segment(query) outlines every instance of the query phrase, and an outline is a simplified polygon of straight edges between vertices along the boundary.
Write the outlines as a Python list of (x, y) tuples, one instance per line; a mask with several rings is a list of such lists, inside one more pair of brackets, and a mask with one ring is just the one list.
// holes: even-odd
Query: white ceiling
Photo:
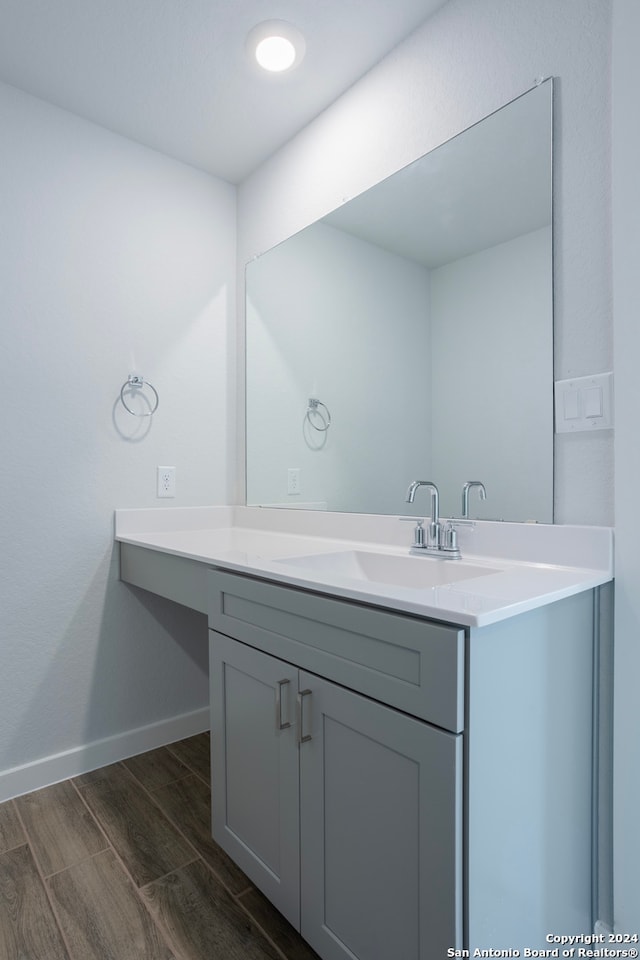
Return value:
[[(237, 184), (353, 84), (447, 0), (0, 0), (0, 79), (132, 139)], [(244, 49), (246, 35), (255, 24), (266, 19), (284, 19), (297, 25), (306, 37), (306, 55), (298, 69), (280, 77), (261, 73), (248, 62)]]

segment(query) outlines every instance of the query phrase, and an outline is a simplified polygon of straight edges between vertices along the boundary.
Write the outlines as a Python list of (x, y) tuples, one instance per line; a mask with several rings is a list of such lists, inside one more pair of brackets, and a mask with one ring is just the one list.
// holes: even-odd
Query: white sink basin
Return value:
[(457, 560), (442, 560), (438, 558), (388, 554), (357, 550), (348, 550), (331, 553), (280, 558), (277, 562), (318, 574), (413, 588), (425, 589), (501, 572), (497, 569), (476, 565)]

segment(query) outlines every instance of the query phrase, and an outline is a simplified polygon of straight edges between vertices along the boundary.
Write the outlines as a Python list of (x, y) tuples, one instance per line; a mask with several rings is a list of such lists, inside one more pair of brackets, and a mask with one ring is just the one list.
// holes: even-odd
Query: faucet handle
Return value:
[(404, 522), (415, 522), (413, 547), (424, 548), (425, 544), (424, 518), (402, 517), (398, 518)]
[(443, 534), (443, 547), (447, 550), (457, 550), (458, 548), (457, 530), (454, 524), (450, 521), (447, 521), (444, 527)]
[(442, 532), (442, 549), (451, 559), (460, 559), (460, 554), (457, 531), (455, 522), (447, 521)]

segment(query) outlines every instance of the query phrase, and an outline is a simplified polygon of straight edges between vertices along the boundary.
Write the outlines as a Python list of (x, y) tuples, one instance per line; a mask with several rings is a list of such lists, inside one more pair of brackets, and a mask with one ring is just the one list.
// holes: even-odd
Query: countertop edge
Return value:
[[(116, 535), (118, 542), (202, 563), (206, 565), (314, 592), (381, 607), (471, 628), (487, 626), (554, 602), (603, 585), (612, 579), (612, 569), (576, 568), (553, 564), (531, 563), (505, 558), (503, 562), (513, 571), (531, 575), (531, 587), (525, 597), (484, 596), (454, 584), (417, 590), (403, 587), (367, 587), (352, 579), (309, 576), (273, 565), (278, 562), (278, 557), (261, 557), (258, 553), (242, 560), (229, 556), (230, 550), (215, 550), (205, 553), (161, 541), (188, 532), (176, 529), (169, 531)], [(347, 549), (363, 545), (346, 540), (338, 541), (286, 533), (278, 534), (288, 539), (315, 540), (327, 552), (340, 548)], [(535, 580), (541, 572), (562, 574), (562, 584), (536, 592)], [(495, 563), (496, 557), (477, 557), (468, 553), (464, 560)], [(236, 530), (216, 525), (212, 530), (219, 534)], [(379, 544), (382, 550), (398, 550), (386, 544)], [(246, 536), (251, 534), (247, 528), (241, 528)], [(475, 605), (485, 609), (465, 609)]]

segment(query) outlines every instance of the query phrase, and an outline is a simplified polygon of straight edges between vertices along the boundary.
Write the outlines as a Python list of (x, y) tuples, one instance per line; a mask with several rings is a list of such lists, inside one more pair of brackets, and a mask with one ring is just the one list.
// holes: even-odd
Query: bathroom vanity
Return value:
[(462, 944), (462, 825), (463, 631), (216, 570), (211, 575), (212, 730), (219, 731), (221, 748), (214, 752), (214, 837), (323, 957), (423, 957), (426, 941), (444, 957), (448, 945)]
[(407, 558), (406, 529), (391, 518), (321, 516), (246, 508), (221, 508), (204, 516), (186, 511), (118, 511), (117, 537), (121, 542), (122, 579), (209, 613), (214, 838), (323, 958), (432, 960), (464, 949), (545, 949), (547, 933), (590, 933), (597, 918), (599, 837), (597, 828), (600, 659), (608, 641), (608, 584), (612, 577), (610, 530), (481, 523), (462, 532), (459, 572), (448, 573), (445, 560)]

